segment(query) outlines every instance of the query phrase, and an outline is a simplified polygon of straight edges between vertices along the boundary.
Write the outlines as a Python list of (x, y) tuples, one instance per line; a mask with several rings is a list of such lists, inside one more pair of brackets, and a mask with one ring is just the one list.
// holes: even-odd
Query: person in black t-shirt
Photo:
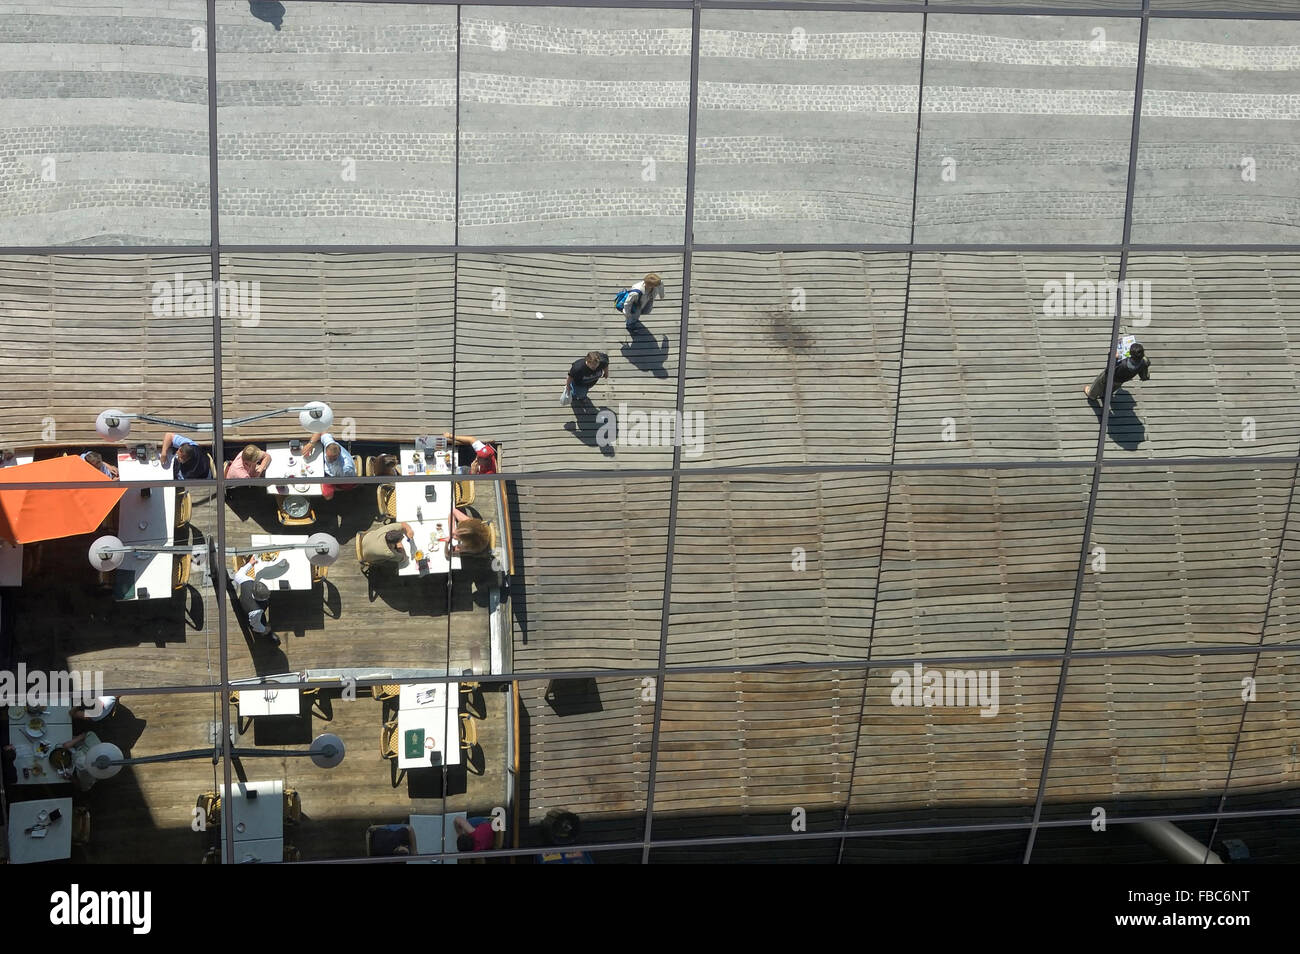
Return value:
[(608, 368), (609, 360), (607, 354), (592, 350), (582, 359), (575, 361), (569, 370), (566, 380), (566, 386), (574, 400), (585, 400), (589, 389), (602, 378), (608, 377)]
[[(1116, 363), (1111, 394), (1117, 392), (1123, 384), (1137, 376), (1142, 382), (1150, 379), (1150, 361), (1145, 357), (1144, 348), (1140, 343), (1133, 343), (1127, 356)], [(1100, 401), (1105, 387), (1106, 371), (1104, 367), (1091, 384), (1084, 388), (1085, 394), (1090, 401)]]

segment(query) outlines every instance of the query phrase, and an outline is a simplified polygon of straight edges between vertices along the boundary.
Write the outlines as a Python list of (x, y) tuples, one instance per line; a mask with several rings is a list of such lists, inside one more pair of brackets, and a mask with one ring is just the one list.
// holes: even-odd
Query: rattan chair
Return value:
[(460, 708), (474, 718), (481, 720), (487, 718), (482, 698), (481, 688), (478, 682), (459, 683)]
[(215, 792), (209, 791), (200, 795), (196, 802), (196, 806), (202, 813), (207, 829), (214, 829), (220, 827), (221, 817), (221, 797)]
[(287, 527), (300, 527), (309, 526), (315, 524), (317, 520), (317, 516), (313, 508), (309, 506), (306, 516), (300, 517), (294, 517), (288, 514), (283, 508), (283, 500), (277, 508), (277, 517), (280, 524)]
[(191, 496), (185, 488), (178, 488), (175, 499), (175, 527), (179, 529), (190, 522), (192, 515), (193, 504)]
[(376, 685), (371, 687), (371, 694), (374, 699), (381, 701), (397, 698), (400, 694), (400, 685), (388, 684), (390, 685)]
[(392, 721), (383, 724), (381, 732), (380, 751), (381, 758), (388, 759), (396, 759), (398, 755), (397, 745), (398, 727), (398, 721)]
[(283, 793), (284, 797), (284, 822), (288, 825), (296, 825), (301, 821), (302, 813), (300, 795), (296, 789), (285, 789)]
[(396, 490), (394, 485), (386, 484), (377, 486), (377, 516), (386, 523), (395, 522), (396, 518)]
[(179, 554), (173, 565), (173, 573), (172, 586), (173, 590), (180, 590), (186, 587), (189, 581), (191, 572), (191, 554)]
[(474, 504), (475, 499), (475, 481), (458, 481), (454, 483), (454, 502), (456, 507), (461, 508)]

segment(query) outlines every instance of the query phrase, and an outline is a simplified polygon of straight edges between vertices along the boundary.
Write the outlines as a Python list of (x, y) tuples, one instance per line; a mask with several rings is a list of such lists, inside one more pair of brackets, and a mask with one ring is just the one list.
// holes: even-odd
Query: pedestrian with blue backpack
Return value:
[(651, 311), (654, 300), (664, 298), (664, 290), (660, 276), (655, 273), (648, 273), (642, 281), (629, 288), (625, 288), (616, 295), (614, 301), (616, 309), (624, 315), (627, 332), (633, 332), (642, 327), (639, 317)]

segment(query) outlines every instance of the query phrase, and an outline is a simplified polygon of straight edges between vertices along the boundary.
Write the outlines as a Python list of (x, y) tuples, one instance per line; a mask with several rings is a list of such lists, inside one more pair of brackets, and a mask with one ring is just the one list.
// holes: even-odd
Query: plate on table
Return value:
[(44, 719), (34, 718), (29, 720), (25, 728), (26, 734), (33, 738), (39, 738), (44, 736), (45, 732), (45, 724)]
[(306, 494), (310, 492), (312, 485), (308, 484), (295, 484), (293, 487), (294, 491), (299, 494)]
[(10, 706), (8, 709), (8, 716), (11, 721), (15, 722), (20, 721), (26, 717), (26, 711), (24, 707), (20, 706)]

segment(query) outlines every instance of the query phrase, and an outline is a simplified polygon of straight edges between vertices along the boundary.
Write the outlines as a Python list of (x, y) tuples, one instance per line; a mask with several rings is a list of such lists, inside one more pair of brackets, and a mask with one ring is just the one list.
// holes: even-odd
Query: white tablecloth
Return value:
[(404, 539), (403, 544), (409, 559), (398, 571), (398, 576), (417, 576), (422, 575), (414, 557), (415, 550), (422, 550), (427, 561), (429, 574), (447, 574), (453, 566), (459, 569), (459, 557), (453, 557), (450, 566), (447, 559), (445, 540), (440, 543), (440, 539), (449, 536), (450, 518), (449, 512), (441, 522), (441, 530), (435, 520), (427, 519), (423, 522), (409, 521), (414, 535), (414, 547), (411, 540)]
[(119, 473), (119, 481), (146, 481), (169, 480), (173, 479), (171, 467), (163, 468), (157, 459), (141, 464), (132, 452), (118, 452), (116, 465)]
[[(246, 853), (253, 853), (260, 861), (281, 861), (283, 857), (283, 813), (284, 809), (283, 782), (276, 780), (257, 782), (233, 782), (231, 793), (231, 821), (235, 846), (235, 861), (241, 861)], [(258, 793), (254, 799), (247, 796), (250, 790)]]
[[(306, 549), (285, 549), (280, 551), (278, 559), (270, 563), (255, 561), (255, 578), (265, 583), (274, 593), (282, 589), (279, 581), (288, 580), (288, 590), (311, 590), (311, 567)], [(254, 534), (250, 538), (252, 546), (261, 548), (258, 553), (276, 550), (278, 546), (303, 542), (308, 538), (304, 535)]]
[[(460, 763), (459, 700), (457, 691), (452, 705), (448, 705), (447, 684), (402, 684), (399, 696), (397, 749), (399, 769), (426, 768), (437, 765), (456, 765)], [(425, 733), (425, 750), (418, 758), (406, 758), (406, 733), (414, 729), (423, 729)], [(440, 752), (441, 762), (431, 762), (430, 752)], [(457, 689), (454, 683), (451, 688), (455, 693)]]
[[(31, 716), (21, 709), (11, 707), (9, 715), (9, 742), (16, 748), (17, 785), (61, 784), (67, 781), (59, 776), (49, 762), (48, 754), (37, 755), (37, 745), (48, 744), (51, 751), (58, 745), (71, 739), (73, 735), (68, 709), (64, 707), (49, 707), (37, 716)], [(34, 717), (44, 720), (43, 732), (35, 736), (28, 734), (29, 720)], [(28, 770), (28, 777), (24, 777), (24, 769)]]
[(289, 454), (289, 444), (285, 443), (268, 445), (267, 452), (273, 459), (265, 474), (265, 478), (278, 479), (285, 479), (287, 483), (267, 486), (267, 492), (273, 494), (295, 494), (303, 496), (322, 496), (321, 484), (293, 483), (291, 479), (324, 478), (324, 450), (318, 446), (310, 458)]
[(287, 687), (240, 689), (238, 707), (240, 716), (298, 715), (300, 711), (299, 689)]
[[(175, 487), (154, 487), (148, 488), (149, 496), (144, 498), (141, 489), (128, 489), (121, 499), (118, 511), (118, 536), (126, 544), (173, 545), (175, 533)], [(174, 554), (142, 552), (126, 554), (119, 571), (134, 572), (136, 592), (142, 587), (147, 588), (149, 599), (170, 598), (172, 591), (172, 574)]]
[[(455, 827), (455, 818), (467, 818), (467, 812), (458, 812), (445, 815), (409, 815), (409, 823), (415, 833), (417, 853), (424, 854), (456, 850), (457, 834)], [(410, 864), (435, 864), (441, 862), (416, 860), (406, 862)], [(453, 858), (445, 860), (450, 864), (456, 864), (457, 860)]]
[[(73, 805), (71, 797), (11, 803), (8, 832), (9, 855), (12, 864), (25, 864), (70, 858)], [(45, 837), (32, 838), (28, 830), (40, 824), (38, 815), (42, 810), (48, 812), (59, 811), (62, 815), (57, 821), (45, 821)]]

